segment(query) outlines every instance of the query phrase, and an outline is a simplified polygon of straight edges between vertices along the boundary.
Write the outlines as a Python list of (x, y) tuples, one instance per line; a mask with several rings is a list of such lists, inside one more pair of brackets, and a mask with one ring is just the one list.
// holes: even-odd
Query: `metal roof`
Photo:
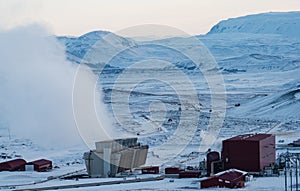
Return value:
[(271, 134), (245, 134), (243, 135), (239, 135), (235, 137), (230, 138), (224, 141), (260, 141), (269, 137), (273, 135)]
[(236, 169), (232, 168), (234, 169), (231, 169), (217, 173), (217, 174), (214, 175), (217, 176), (222, 176), (228, 174), (236, 174), (245, 175), (249, 173), (241, 170)]
[(39, 165), (39, 166), (47, 164), (52, 163), (50, 160), (44, 159), (41, 159), (27, 163), (30, 164)]
[(16, 170), (22, 167), (23, 166), (25, 166), (26, 162), (24, 159), (16, 159), (12, 160), (0, 163), (0, 170)]
[(234, 181), (238, 179), (242, 176), (244, 176), (248, 174), (247, 172), (236, 169), (228, 169), (230, 170), (223, 171), (218, 173), (213, 176), (203, 180), (203, 181), (213, 179), (220, 179), (228, 181)]

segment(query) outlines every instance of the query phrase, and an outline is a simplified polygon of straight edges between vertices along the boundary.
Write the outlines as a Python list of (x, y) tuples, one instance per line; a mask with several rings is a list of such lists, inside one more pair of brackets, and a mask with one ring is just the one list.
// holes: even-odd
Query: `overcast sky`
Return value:
[(275, 11), (296, 11), (300, 10), (300, 0), (0, 0), (0, 29), (5, 29), (20, 25), (25, 25), (29, 23), (44, 23), (55, 35), (80, 35), (93, 30), (106, 30), (114, 32), (130, 26), (145, 24), (157, 24), (166, 25), (178, 28), (192, 35), (207, 33), (211, 27), (219, 21), (229, 18), (256, 13)]

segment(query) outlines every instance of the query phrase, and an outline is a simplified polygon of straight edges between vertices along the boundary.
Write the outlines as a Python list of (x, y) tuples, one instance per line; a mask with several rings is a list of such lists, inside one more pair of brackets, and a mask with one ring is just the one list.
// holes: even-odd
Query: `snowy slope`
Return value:
[(299, 120), (300, 110), (299, 112), (300, 104), (300, 89), (296, 88), (297, 89), (291, 89), (272, 94), (270, 95), (260, 96), (250, 101), (244, 105), (235, 109), (232, 113), (232, 115), (240, 117), (248, 116), (252, 116), (258, 118), (269, 118), (278, 119), (283, 121), (294, 120)]
[(211, 34), (197, 37), (207, 46), (218, 62), (219, 66), (223, 68), (224, 72), (263, 72), (288, 71), (296, 69), (299, 67), (300, 58), (298, 53), (300, 49), (300, 40), (296, 39), (292, 39), (281, 35), (267, 34), (251, 34), (222, 33), (218, 34)]
[(300, 16), (300, 12), (290, 12), (286, 13), (266, 13), (246, 16), (222, 21), (213, 27), (207, 35), (198, 37), (207, 45), (218, 61), (219, 64), (223, 69), (228, 91), (240, 91), (249, 94), (253, 93), (252, 98), (243, 100), (235, 101), (242, 103), (240, 107), (234, 107), (230, 108), (228, 114), (231, 116), (275, 119), (286, 120), (299, 120), (300, 113), (298, 99), (294, 94), (298, 89), (300, 82), (299, 71), (300, 73), (300, 65), (299, 54), (300, 48), (299, 44)]
[[(68, 59), (74, 62), (78, 63), (85, 62), (85, 60), (82, 60), (91, 49), (96, 49), (100, 54), (104, 51), (108, 55), (112, 48), (117, 48), (121, 49), (136, 45), (135, 44), (134, 41), (130, 40), (131, 39), (124, 38), (113, 33), (105, 31), (93, 31), (78, 37), (69, 37), (63, 36), (57, 37), (58, 40), (63, 43), (66, 47), (66, 51)], [(118, 47), (111, 47), (112, 44)], [(89, 59), (88, 62), (92, 62)]]
[[(291, 38), (287, 35), (275, 34), (276, 30), (276, 25), (270, 25), (262, 27), (275, 31), (273, 34), (259, 34), (264, 32), (247, 30), (254, 33), (245, 33), (241, 29), (239, 34), (236, 30), (228, 30), (232, 26), (240, 26), (243, 30), (244, 23), (265, 21), (262, 17), (278, 18), (297, 22), (294, 16), (299, 14), (295, 12), (291, 13), (271, 13), (248, 16), (221, 22), (214, 27), (209, 34), (196, 36), (210, 51), (216, 60), (223, 75), (228, 95), (229, 110), (228, 114), (234, 116), (237, 112), (239, 117), (248, 116), (255, 116), (266, 117), (276, 119), (279, 114), (284, 118), (289, 118), (292, 113), (294, 118), (299, 119), (295, 105), (288, 102), (284, 102), (281, 107), (276, 107), (272, 108), (274, 115), (263, 115), (252, 111), (259, 111), (265, 113), (269, 113), (269, 109), (265, 108), (259, 104), (255, 104), (257, 108), (248, 107), (252, 102), (261, 99), (266, 95), (270, 102), (276, 102), (276, 98), (283, 94), (287, 94), (289, 90), (297, 88), (300, 83), (299, 73), (300, 71), (300, 40), (296, 38)], [(77, 38), (68, 38), (64, 37), (58, 38), (65, 43), (67, 48), (68, 58), (73, 61), (75, 56), (79, 63), (85, 52), (93, 48), (107, 59), (120, 50), (125, 50), (114, 56), (104, 68), (104, 74), (100, 76), (103, 80), (101, 82), (105, 92), (106, 103), (110, 103), (110, 94), (116, 80), (121, 73), (128, 67), (138, 62), (145, 60), (153, 59), (164, 61), (171, 63), (182, 71), (191, 78), (197, 81), (199, 90), (203, 91), (206, 87), (203, 77), (194, 78), (191, 72), (199, 70), (192, 62), (184, 56), (166, 47), (159, 46), (158, 44), (166, 43), (170, 45), (175, 44), (179, 41), (184, 42), (182, 39), (174, 38), (155, 41), (151, 44), (146, 45), (142, 42), (137, 42), (106, 32), (98, 31), (87, 34)], [(173, 94), (165, 88), (159, 90), (155, 84), (151, 86), (145, 86), (136, 93), (137, 98), (132, 104), (143, 103), (138, 108), (132, 106), (133, 110), (144, 107), (149, 98), (145, 99), (140, 98), (143, 92), (160, 94), (163, 92)], [(109, 34), (119, 42), (117, 48), (101, 41), (101, 39)], [(103, 60), (97, 58), (94, 63), (89, 65), (96, 70), (100, 67)], [(128, 81), (134, 81), (140, 75), (134, 71)], [(160, 68), (167, 74), (172, 73), (172, 68)], [(228, 29), (222, 32), (216, 29), (219, 25)], [(242, 103), (240, 108), (231, 107), (236, 103)], [(149, 68), (143, 72), (151, 73), (156, 71)], [(189, 46), (188, 39), (182, 46)], [(285, 112), (290, 109), (296, 112)], [(174, 102), (174, 100), (169, 100), (166, 102)], [(201, 103), (204, 105), (209, 105), (209, 103)], [(93, 46), (97, 41), (97, 46)], [(251, 28), (255, 28), (252, 24)], [(287, 31), (290, 32), (295, 29)]]
[(228, 19), (219, 23), (212, 28), (208, 34), (225, 33), (243, 33), (266, 34), (280, 34), (292, 37), (300, 37), (299, 30), (300, 32), (300, 12), (269, 12), (271, 13), (266, 13), (246, 16), (242, 17)]
[[(211, 105), (211, 99), (205, 77), (199, 72), (199, 68), (184, 55), (167, 47), (177, 45), (194, 50), (188, 38), (173, 38), (147, 42), (134, 41), (107, 32), (95, 31), (77, 38), (62, 37), (58, 39), (66, 44), (68, 59), (72, 60), (76, 57), (78, 63), (86, 63), (93, 68), (94, 72), (100, 75), (100, 80), (104, 93), (104, 101), (111, 112), (115, 106), (114, 115), (119, 115), (118, 121), (122, 127), (127, 127), (123, 131), (130, 134), (139, 133), (144, 141), (152, 146), (160, 144), (167, 140), (178, 126), (179, 122), (183, 122), (187, 126), (196, 126), (198, 129), (192, 142), (196, 144), (201, 140), (200, 131), (207, 127)], [(288, 31), (298, 30), (296, 17), (297, 13), (269, 13), (233, 19), (228, 22), (222, 22), (215, 26), (209, 34), (196, 36), (210, 51), (216, 60), (221, 71), (225, 82), (227, 98), (227, 114), (222, 131), (222, 136), (226, 137), (234, 135), (238, 132), (264, 132), (278, 121), (295, 120), (300, 120), (298, 94), (292, 94), (299, 88), (300, 80), (299, 74), (300, 70), (300, 39), (278, 33), (262, 34), (264, 32), (247, 30), (249, 33), (233, 31), (217, 32), (216, 27), (221, 24), (225, 29), (234, 26), (245, 26), (239, 21), (259, 23), (265, 15), (279, 19), (284, 16), (285, 20), (296, 21), (296, 27)], [(188, 117), (182, 117), (178, 108), (180, 104), (178, 95), (176, 91), (183, 91), (186, 102), (193, 93), (182, 77), (187, 77), (192, 81), (200, 101), (200, 105), (191, 105), (182, 109), (193, 115), (200, 112), (201, 121), (196, 124)], [(97, 50), (98, 55), (91, 55), (93, 62), (87, 60), (81, 61), (82, 58), (86, 59), (86, 53), (90, 50)], [(153, 122), (157, 126), (161, 125), (166, 131), (158, 131), (150, 127)], [(275, 32), (277, 25), (271, 24), (263, 27)], [(151, 108), (153, 103), (163, 103), (164, 107)], [(104, 40), (108, 36), (112, 36), (114, 40), (110, 41), (116, 43), (111, 44)], [(176, 75), (176, 69), (182, 72), (183, 76)], [(241, 130), (239, 124), (250, 128)], [(143, 117), (151, 118), (151, 124)], [(286, 21), (275, 22), (279, 25)], [(154, 81), (163, 77), (163, 81)], [(172, 118), (172, 123), (168, 122), (168, 118)], [(253, 123), (259, 118), (259, 123)], [(168, 46), (160, 46), (164, 43)], [(165, 62), (169, 63), (166, 68)], [(173, 82), (177, 85), (172, 87)], [(96, 56), (102, 55), (100, 59)], [(153, 79), (147, 81), (146, 78)], [(257, 128), (258, 124), (262, 128)], [(299, 125), (295, 125), (296, 130)]]

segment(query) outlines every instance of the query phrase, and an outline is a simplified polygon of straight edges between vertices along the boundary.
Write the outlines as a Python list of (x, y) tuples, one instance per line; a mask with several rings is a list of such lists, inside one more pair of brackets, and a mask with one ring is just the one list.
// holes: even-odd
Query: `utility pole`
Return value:
[(284, 181), (285, 191), (289, 191), (287, 189), (287, 161), (286, 163), (287, 159), (287, 157), (288, 151), (284, 157)]
[(298, 155), (297, 153), (296, 164), (295, 168), (296, 166), (296, 191), (298, 191)]
[(292, 187), (293, 189), (292, 184), (292, 176), (293, 172), (292, 174), (292, 168), (290, 168), (290, 185), (291, 191), (292, 191)]

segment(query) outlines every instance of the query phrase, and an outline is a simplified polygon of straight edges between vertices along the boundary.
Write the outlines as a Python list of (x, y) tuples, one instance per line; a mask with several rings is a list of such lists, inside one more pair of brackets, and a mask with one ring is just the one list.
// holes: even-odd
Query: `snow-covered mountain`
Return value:
[[(84, 58), (91, 49), (96, 49), (95, 52), (99, 52), (101, 55), (104, 51), (106, 55), (110, 53), (112, 48), (127, 49), (125, 48), (133, 46), (135, 45), (134, 41), (117, 35), (113, 33), (106, 31), (93, 31), (78, 37), (71, 37), (61, 36), (56, 38), (63, 43), (66, 47), (66, 51), (68, 59), (74, 62), (78, 63), (87, 62), (92, 62), (89, 60), (83, 60), (87, 58)], [(111, 47), (112, 45), (116, 47)]]
[(220, 66), (222, 66), (224, 72), (228, 72), (228, 76), (224, 73), (225, 79), (227, 79), (227, 86), (228, 90), (237, 90), (249, 93), (252, 92), (259, 92), (250, 99), (241, 101), (245, 103), (238, 107), (230, 109), (228, 113), (234, 116), (243, 117), (247, 116), (257, 118), (267, 118), (285, 120), (299, 120), (300, 112), (297, 108), (300, 106), (300, 102), (297, 95), (299, 90), (300, 79), (299, 75), (300, 71), (300, 61), (299, 57), (300, 45), (299, 35), (300, 27), (300, 12), (289, 12), (285, 13), (266, 13), (246, 16), (222, 21), (214, 26), (208, 34), (200, 37), (216, 57)]
[[(239, 116), (255, 117), (278, 118), (279, 113), (284, 118), (289, 118), (300, 119), (300, 110), (295, 110), (295, 104), (300, 101), (292, 96), (283, 96), (290, 92), (297, 91), (300, 83), (300, 38), (294, 38), (299, 36), (300, 26), (300, 12), (289, 12), (287, 13), (266, 13), (246, 16), (222, 21), (214, 26), (208, 34), (204, 35), (196, 36), (210, 51), (216, 60), (223, 75), (228, 95), (229, 115), (239, 114)], [(96, 49), (103, 56), (105, 61), (109, 60), (109, 64), (105, 65), (104, 71), (109, 77), (103, 76), (102, 84), (105, 90), (111, 90), (115, 81), (122, 72), (128, 67), (135, 63), (148, 59), (165, 61), (173, 64), (175, 68), (178, 68), (188, 74), (199, 69), (188, 58), (173, 50), (159, 45), (166, 43), (170, 45), (180, 42), (181, 46), (192, 47), (187, 39), (184, 45), (184, 38), (174, 38), (155, 41), (146, 44), (121, 37), (112, 33), (100, 31), (95, 31), (76, 38), (61, 37), (57, 38), (66, 45), (68, 58), (73, 61), (80, 63), (87, 52), (92, 49)], [(92, 64), (86, 61), (94, 70), (101, 66), (102, 60), (97, 60)], [(111, 46), (110, 43), (103, 41), (108, 36), (118, 46)], [(144, 87), (143, 91), (156, 91), (158, 88)], [(198, 82), (199, 91), (204, 89), (204, 83)], [(166, 68), (162, 68), (166, 73), (170, 72), (170, 67)], [(231, 107), (236, 103), (240, 103), (240, 107)], [(278, 97), (282, 97), (286, 98), (284, 102)], [(148, 69), (147, 73), (155, 72)], [(291, 114), (288, 110), (294, 111), (292, 116)], [(119, 55), (112, 55), (117, 51)], [(270, 103), (270, 107), (263, 103)], [(278, 115), (272, 115), (272, 113), (278, 113)], [(93, 45), (97, 42), (96, 46)]]
[(295, 37), (300, 38), (299, 30), (300, 32), (300, 12), (271, 12), (269, 13), (265, 13), (245, 16), (236, 18), (232, 18), (227, 20), (222, 21), (213, 27), (208, 34), (225, 33), (243, 33), (264, 34), (278, 34), (285, 35), (291, 37)]

